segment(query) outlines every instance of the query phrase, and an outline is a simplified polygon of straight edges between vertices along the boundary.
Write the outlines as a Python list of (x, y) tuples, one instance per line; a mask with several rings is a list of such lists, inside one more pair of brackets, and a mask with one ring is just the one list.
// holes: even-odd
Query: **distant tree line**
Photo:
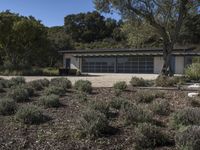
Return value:
[[(65, 21), (64, 26), (50, 27), (46, 27), (38, 20), (31, 16), (27, 17), (8, 11), (0, 12), (0, 67), (11, 68), (24, 68), (32, 66), (42, 67), (58, 65), (62, 60), (61, 56), (58, 54), (58, 50), (78, 49), (110, 48), (137, 47), (147, 47), (145, 46), (157, 47), (161, 46), (162, 42), (160, 36), (156, 34), (153, 29), (143, 21), (135, 19), (131, 20), (118, 21), (110, 18), (105, 18), (98, 11), (69, 15), (64, 18)], [(178, 40), (179, 44), (200, 44), (200, 14), (195, 14), (188, 17), (185, 21)]]

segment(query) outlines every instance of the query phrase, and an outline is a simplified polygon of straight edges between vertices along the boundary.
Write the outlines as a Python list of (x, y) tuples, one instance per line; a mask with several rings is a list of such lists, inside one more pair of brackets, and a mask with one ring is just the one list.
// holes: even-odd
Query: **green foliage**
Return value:
[(171, 119), (171, 121), (172, 125), (176, 128), (178, 128), (182, 126), (195, 125), (200, 125), (200, 109), (198, 108), (192, 108), (188, 107), (190, 108), (185, 108), (178, 111), (174, 113)]
[(137, 129), (136, 130), (136, 148), (139, 149), (154, 148), (164, 146), (168, 146), (170, 142), (170, 140), (166, 133), (163, 133), (161, 129), (153, 125), (145, 123), (141, 124), (139, 124)]
[(155, 81), (156, 86), (166, 87), (170, 87), (175, 85), (177, 82), (176, 78), (172, 77), (163, 76), (161, 75), (160, 77), (159, 75)]
[(138, 123), (151, 122), (152, 120), (152, 113), (146, 109), (134, 104), (127, 103), (126, 102), (124, 106), (123, 104), (122, 112), (123, 111), (125, 119), (125, 123), (129, 125), (130, 124), (136, 125)]
[(152, 109), (155, 114), (161, 115), (165, 115), (163, 116), (169, 115), (171, 110), (170, 109), (170, 105), (168, 101), (164, 99), (156, 99), (154, 102), (153, 100)]
[(28, 85), (37, 91), (40, 91), (46, 87), (50, 86), (49, 85), (49, 80), (45, 79), (39, 79), (41, 80), (37, 80), (29, 82)]
[(190, 126), (188, 127), (187, 127), (183, 129), (177, 133), (176, 132), (175, 139), (176, 145), (178, 149), (189, 150), (199, 150), (200, 148), (200, 127), (198, 126)]
[(84, 80), (79, 80), (75, 82), (74, 88), (79, 91), (83, 92), (88, 93), (90, 94), (92, 91), (92, 83), (90, 81)]
[(55, 86), (63, 88), (65, 90), (69, 89), (73, 86), (72, 85), (71, 81), (66, 78), (53, 78), (50, 83), (51, 86)]
[(88, 98), (86, 93), (82, 92), (78, 92), (80, 91), (76, 92), (76, 98), (82, 102), (84, 102), (88, 101)]
[(13, 99), (17, 102), (24, 102), (29, 100), (29, 93), (27, 89), (25, 88), (20, 87), (22, 86), (17, 86), (17, 87), (10, 89), (8, 93), (8, 97), (12, 98)]
[(39, 100), (40, 104), (48, 108), (53, 107), (59, 107), (60, 106), (59, 97), (59, 96), (52, 94), (50, 95), (46, 95), (39, 98)]
[(9, 84), (10, 88), (11, 86), (15, 86), (23, 84), (27, 83), (26, 82), (24, 77), (17, 77), (16, 78), (12, 78), (9, 80)]
[(142, 78), (132, 77), (131, 82), (130, 80), (130, 84), (134, 87), (143, 87), (147, 86), (147, 82)]
[(192, 64), (186, 68), (185, 73), (187, 78), (191, 79), (189, 80), (194, 80), (199, 81), (200, 79), (200, 64), (198, 63), (194, 63)]
[(116, 90), (125, 91), (127, 89), (127, 85), (125, 81), (121, 81), (116, 83), (113, 85), (114, 90), (115, 89)]
[(153, 91), (147, 90), (143, 90), (145, 91), (138, 91), (136, 94), (136, 98), (135, 98), (137, 102), (142, 103), (149, 103), (153, 101), (156, 97), (155, 93), (151, 92)]
[(61, 88), (63, 87), (53, 86), (48, 86), (50, 87), (45, 88), (44, 92), (46, 95), (50, 95), (53, 94), (62, 96), (63, 95), (66, 93), (65, 89)]
[(118, 98), (113, 98), (110, 103), (110, 107), (115, 109), (120, 110), (121, 108), (122, 106), (123, 108), (123, 104), (127, 102), (127, 101), (121, 98), (117, 97)]
[(10, 115), (15, 113), (17, 106), (16, 108), (16, 104), (14, 100), (6, 98), (2, 98), (4, 99), (0, 99), (0, 114), (3, 115)]
[(29, 65), (32, 64), (36, 65), (34, 64), (40, 65), (45, 63), (48, 61), (48, 57), (45, 55), (49, 53), (47, 46), (49, 45), (48, 43), (46, 29), (41, 23), (41, 22), (37, 20), (33, 17), (32, 16), (28, 17), (20, 16), (17, 14), (6, 11), (0, 13), (0, 18), (1, 22), (0, 29), (1, 30), (0, 41), (1, 49), (0, 47), (1, 57), (5, 68), (12, 70), (18, 68), (24, 68)]
[(96, 102), (91, 102), (90, 107), (92, 109), (96, 111), (98, 111), (103, 114), (107, 117), (108, 117), (109, 111), (109, 104), (107, 102), (99, 101), (94, 101)]
[(40, 110), (35, 106), (27, 105), (29, 106), (26, 106), (19, 108), (17, 112), (15, 118), (16, 116), (16, 120), (21, 122), (25, 124), (39, 124), (44, 122), (44, 117), (41, 111), (42, 110)]
[(84, 112), (80, 121), (80, 126), (81, 132), (84, 136), (97, 137), (103, 136), (107, 131), (109, 127), (109, 123), (107, 117), (103, 114), (97, 111), (93, 110), (89, 110), (85, 112)]
[(119, 24), (115, 21), (117, 20), (110, 19), (110, 18), (106, 20), (101, 14), (96, 11), (92, 11), (94, 12), (82, 13), (69, 15), (65, 17), (65, 25), (64, 25), (66, 33), (71, 36), (74, 41), (79, 42), (85, 43), (89, 43), (102, 40), (106, 38), (114, 38), (117, 40), (121, 40), (121, 35), (119, 31), (117, 35), (116, 36), (116, 31), (114, 35), (114, 30), (118, 28)]
[(200, 107), (200, 97), (199, 96), (197, 97), (189, 98), (189, 100), (192, 106), (195, 107)]
[(10, 81), (2, 78), (0, 78), (0, 87), (1, 85), (2, 89), (4, 88), (8, 88), (10, 86), (9, 82)]

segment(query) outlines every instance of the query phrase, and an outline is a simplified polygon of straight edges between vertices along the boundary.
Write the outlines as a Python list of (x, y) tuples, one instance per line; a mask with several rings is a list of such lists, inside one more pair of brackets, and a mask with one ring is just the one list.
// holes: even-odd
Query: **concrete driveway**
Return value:
[[(69, 76), (65, 78), (68, 78), (74, 85), (75, 81), (82, 79), (83, 80), (88, 80), (92, 82), (93, 87), (112, 87), (114, 83), (118, 82), (119, 81), (126, 81), (128, 85), (132, 77), (137, 77), (142, 78), (148, 80), (153, 80), (157, 78), (158, 74), (87, 74), (89, 75), (79, 76)], [(33, 81), (34, 80), (43, 79), (45, 78), (51, 80), (52, 78), (56, 78), (58, 77), (40, 76), (24, 76), (27, 82)], [(0, 76), (0, 78), (10, 79), (11, 78), (15, 76)]]

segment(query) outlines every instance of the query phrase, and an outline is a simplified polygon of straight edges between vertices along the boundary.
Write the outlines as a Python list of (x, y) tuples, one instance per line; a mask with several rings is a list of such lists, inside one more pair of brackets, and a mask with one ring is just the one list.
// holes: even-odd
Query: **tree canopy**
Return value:
[(171, 75), (172, 73), (170, 62), (171, 60), (171, 53), (175, 44), (178, 40), (177, 40), (181, 30), (181, 28), (187, 15), (193, 13), (197, 13), (199, 4), (199, 0), (198, 1), (182, 0), (173, 0), (169, 1), (157, 0), (149, 1), (151, 0), (94, 0), (95, 5), (97, 10), (108, 13), (114, 10), (118, 11), (123, 17), (130, 20), (133, 19), (138, 19), (142, 21), (146, 21), (149, 25), (153, 27), (158, 34), (162, 37), (163, 43), (163, 53), (164, 63), (162, 71), (163, 76), (164, 75)]

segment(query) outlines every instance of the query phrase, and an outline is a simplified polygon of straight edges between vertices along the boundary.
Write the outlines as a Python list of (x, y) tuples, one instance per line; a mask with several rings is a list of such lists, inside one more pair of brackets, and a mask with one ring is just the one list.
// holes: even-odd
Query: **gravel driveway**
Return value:
[[(88, 74), (90, 75), (80, 76), (69, 76), (67, 77), (74, 85), (75, 81), (82, 79), (83, 80), (88, 80), (92, 82), (93, 87), (112, 87), (114, 83), (118, 82), (119, 81), (126, 81), (128, 85), (132, 77), (139, 77), (143, 78), (147, 80), (154, 80), (159, 75), (157, 74)], [(43, 79), (45, 78), (50, 80), (51, 79), (56, 77), (37, 76), (24, 76), (27, 82), (33, 81), (34, 80)], [(10, 79), (14, 76), (0, 76), (0, 78)]]

